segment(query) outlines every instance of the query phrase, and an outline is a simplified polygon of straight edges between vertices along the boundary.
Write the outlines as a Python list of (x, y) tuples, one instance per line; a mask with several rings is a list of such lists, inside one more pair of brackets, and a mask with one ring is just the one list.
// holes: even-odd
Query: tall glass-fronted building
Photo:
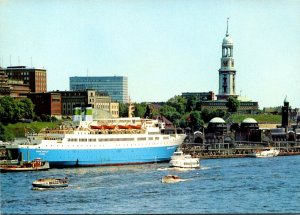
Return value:
[(85, 77), (80, 77), (74, 76), (76, 77), (70, 77), (70, 90), (85, 90), (89, 89), (103, 92), (107, 92), (111, 97), (113, 102), (114, 101), (115, 101), (123, 103), (128, 103), (128, 78), (124, 76), (106, 76), (101, 77), (97, 76)]

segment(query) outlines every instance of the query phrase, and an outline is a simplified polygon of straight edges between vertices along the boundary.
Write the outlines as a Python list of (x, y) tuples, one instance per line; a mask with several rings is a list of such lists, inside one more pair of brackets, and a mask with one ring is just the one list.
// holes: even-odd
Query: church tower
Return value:
[(222, 49), (221, 67), (219, 70), (219, 94), (217, 95), (217, 99), (219, 100), (223, 100), (228, 98), (229, 96), (233, 96), (237, 97), (236, 93), (234, 92), (236, 91), (235, 86), (235, 79), (236, 71), (234, 67), (233, 50), (233, 41), (228, 32), (228, 19), (230, 18), (227, 18), (227, 26), (226, 35), (224, 39), (223, 38)]

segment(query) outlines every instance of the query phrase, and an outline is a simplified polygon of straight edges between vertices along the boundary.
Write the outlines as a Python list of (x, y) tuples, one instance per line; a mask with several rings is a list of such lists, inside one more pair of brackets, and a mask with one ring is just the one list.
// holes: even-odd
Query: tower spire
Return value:
[(228, 23), (229, 17), (227, 17), (227, 25), (226, 36), (229, 36), (228, 29)]

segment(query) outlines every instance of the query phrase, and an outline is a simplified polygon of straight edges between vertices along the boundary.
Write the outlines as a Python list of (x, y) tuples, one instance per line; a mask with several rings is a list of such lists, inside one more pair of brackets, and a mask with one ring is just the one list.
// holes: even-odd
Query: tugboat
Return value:
[(33, 182), (32, 185), (35, 188), (60, 188), (67, 187), (68, 185), (68, 178), (66, 177), (64, 178), (45, 178), (39, 179)]
[(26, 162), (22, 164), (6, 164), (0, 165), (0, 172), (12, 172), (29, 171), (38, 171), (51, 169), (50, 168), (49, 162), (43, 161), (39, 158), (35, 158), (32, 162)]

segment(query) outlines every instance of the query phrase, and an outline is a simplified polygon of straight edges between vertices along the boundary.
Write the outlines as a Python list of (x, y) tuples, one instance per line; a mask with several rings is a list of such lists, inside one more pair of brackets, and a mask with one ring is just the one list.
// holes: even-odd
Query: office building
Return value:
[(109, 117), (111, 117), (115, 118), (119, 117), (119, 103), (117, 102), (112, 101), (111, 97), (106, 93), (100, 92), (98, 92), (94, 90), (82, 90), (80, 91), (55, 91), (55, 92), (60, 94), (61, 96), (62, 115), (69, 116), (71, 116), (75, 107), (87, 107), (89, 106), (93, 108), (95, 113), (100, 111), (108, 113)]
[(30, 92), (29, 84), (24, 84), (24, 82), (19, 80), (8, 79), (8, 77), (5, 72), (6, 71), (1, 70), (3, 68), (0, 68), (0, 93), (0, 97), (8, 96), (19, 99), (24, 98), (26, 98), (26, 94)]
[(91, 90), (95, 90), (100, 92), (104, 92), (108, 93), (109, 96), (111, 96), (112, 101), (116, 101), (122, 103), (128, 103), (128, 78), (123, 76), (115, 76), (97, 77), (99, 76), (93, 77), (80, 77), (74, 76), (76, 77), (70, 77), (70, 90), (74, 91)]
[(47, 90), (47, 74), (45, 69), (31, 68), (29, 68), (25, 66), (9, 66), (11, 67), (4, 68), (0, 68), (0, 71), (4, 71), (8, 78), (8, 79), (12, 79), (18, 81), (23, 81), (24, 85), (28, 84), (30, 89), (30, 92), (37, 93), (42, 92), (46, 92)]

